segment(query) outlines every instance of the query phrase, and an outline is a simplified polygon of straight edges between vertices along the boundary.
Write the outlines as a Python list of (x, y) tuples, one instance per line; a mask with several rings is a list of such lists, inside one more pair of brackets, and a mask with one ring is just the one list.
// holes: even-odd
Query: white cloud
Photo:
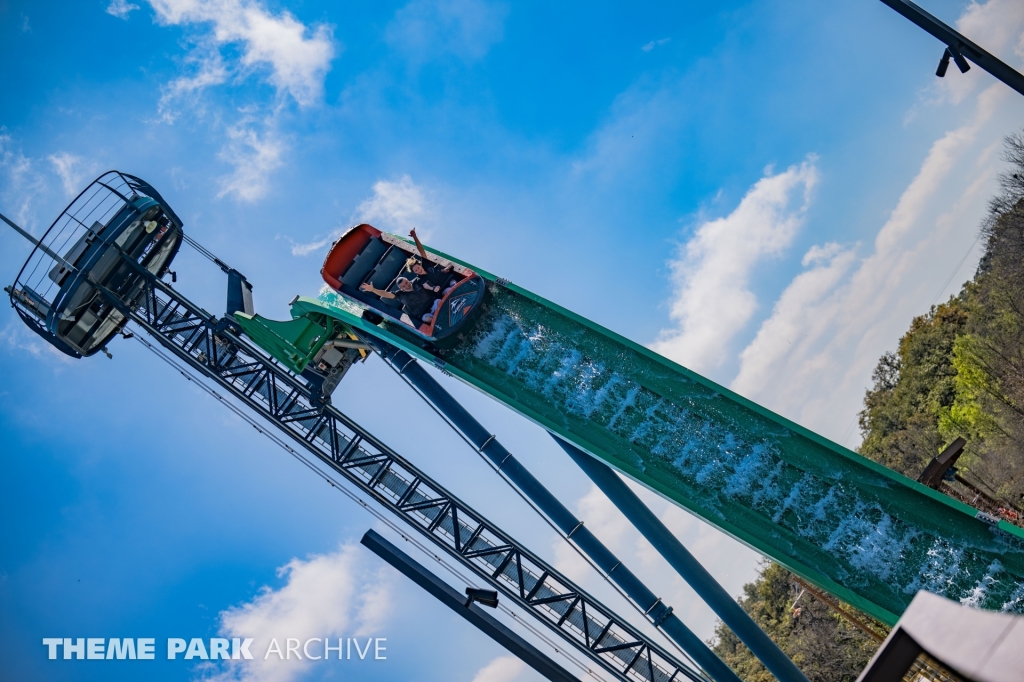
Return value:
[[(243, 201), (256, 201), (268, 192), (272, 172), (283, 165), (287, 144), (278, 130), (281, 96), (288, 95), (301, 106), (311, 105), (322, 97), (324, 79), (336, 51), (328, 26), (307, 27), (286, 10), (274, 15), (256, 0), (150, 0), (158, 22), (168, 25), (209, 25), (210, 31), (197, 38), (195, 47), (184, 59), (185, 73), (163, 86), (158, 108), (160, 121), (173, 124), (180, 114), (174, 105), (185, 100), (197, 116), (205, 114), (199, 95), (207, 89), (259, 69), (267, 71), (266, 80), (277, 89), (279, 99), (260, 126), (254, 122), (258, 107), (251, 104), (242, 108), (242, 119), (222, 130), (227, 139), (218, 156), (235, 170), (219, 179), (219, 197), (231, 195)], [(239, 45), (241, 54), (237, 61), (225, 58), (220, 47), (230, 44)], [(221, 116), (216, 116), (214, 126), (220, 127)]]
[[(792, 280), (751, 343), (740, 355), (741, 367), (730, 387), (806, 425), (848, 444), (863, 397), (873, 367), (881, 353), (894, 347), (914, 315), (922, 314), (935, 299), (940, 282), (945, 281), (969, 249), (985, 209), (985, 198), (994, 191), (999, 138), (1019, 122), (1019, 105), (1005, 85), (996, 82), (977, 94), (967, 121), (935, 141), (917, 173), (876, 235), (872, 252), (858, 262), (851, 250), (831, 246), (828, 252), (812, 249), (805, 258), (807, 270)], [(956, 26), (973, 40), (1012, 62), (1011, 52), (1024, 61), (1024, 5), (1014, 0), (991, 0), (984, 4), (970, 3)], [(946, 101), (962, 102), (977, 86), (980, 68), (963, 75), (952, 70), (937, 86), (947, 94)], [(955, 291), (960, 281), (951, 281)]]
[(215, 45), (238, 44), (242, 46), (241, 64), (245, 69), (270, 68), (268, 80), (280, 93), (288, 93), (299, 105), (306, 106), (314, 103), (322, 97), (324, 79), (335, 53), (330, 27), (322, 25), (310, 28), (285, 11), (275, 15), (254, 0), (150, 0), (159, 22), (168, 25), (210, 24), (213, 28), (208, 39)]
[(973, 1), (965, 10), (956, 23), (957, 29), (967, 37), (982, 45), (985, 49), (997, 55), (1006, 56), (1011, 51), (1024, 63), (1024, 4), (1016, 0), (990, 0), (982, 4)]
[[(87, 163), (79, 156), (63, 151), (54, 153), (44, 158), (31, 158), (24, 155), (15, 145), (5, 128), (0, 127), (0, 202), (11, 213), (5, 213), (22, 227), (33, 233), (37, 223), (34, 207), (37, 201), (45, 197), (50, 201), (61, 205), (67, 198), (78, 194), (95, 171), (95, 163)], [(57, 193), (54, 174), (59, 180), (59, 184), (64, 196), (52, 196)], [(48, 213), (42, 217), (48, 221), (56, 217)]]
[(726, 360), (727, 344), (748, 322), (756, 309), (756, 297), (747, 287), (751, 271), (763, 258), (781, 253), (791, 242), (804, 219), (811, 193), (819, 178), (814, 159), (810, 159), (775, 176), (769, 173), (754, 185), (729, 216), (701, 223), (671, 265), (675, 287), (670, 314), (676, 325), (675, 329), (663, 330), (651, 348), (698, 371), (714, 368)]
[(741, 368), (730, 387), (747, 396), (767, 385), (777, 363), (782, 362), (794, 343), (798, 344), (810, 334), (821, 334), (830, 322), (818, 316), (816, 307), (834, 288), (854, 262), (854, 251), (835, 244), (828, 244), (823, 247), (813, 246), (804, 257), (802, 264), (814, 266), (795, 278), (776, 302), (770, 317), (762, 324), (756, 338), (740, 353)]
[(35, 223), (32, 207), (35, 200), (47, 190), (47, 184), (36, 168), (37, 164), (20, 152), (13, 149), (12, 137), (0, 126), (0, 171), (3, 181), (0, 187), (0, 197), (4, 198), (4, 206), (15, 206), (12, 219), (22, 227), (31, 231)]
[(245, 117), (239, 123), (227, 129), (228, 142), (219, 154), (219, 158), (234, 167), (234, 171), (220, 179), (221, 189), (217, 197), (232, 195), (244, 201), (254, 201), (264, 196), (268, 190), (271, 173), (283, 164), (283, 156), (286, 150), (286, 144), (269, 122), (260, 133), (252, 120)]
[(994, 189), (995, 157), (998, 145), (991, 132), (979, 145), (978, 135), (1011, 93), (999, 82), (980, 93), (971, 120), (937, 140), (875, 238), (872, 252), (855, 266), (851, 252), (831, 245), (809, 252), (804, 264), (814, 266), (794, 279), (777, 302), (770, 317), (763, 322), (754, 341), (741, 353), (741, 368), (731, 387), (810, 427), (840, 439), (859, 406), (872, 368), (883, 351), (893, 347), (913, 316), (925, 312), (938, 286), (972, 241), (988, 193)]
[(122, 19), (127, 20), (132, 11), (140, 9), (138, 5), (130, 3), (126, 0), (111, 0), (105, 11), (111, 15)]
[(223, 83), (231, 76), (219, 51), (212, 49), (198, 49), (188, 56), (185, 61), (189, 66), (191, 74), (178, 77), (163, 87), (158, 109), (161, 115), (160, 121), (173, 124), (179, 115), (171, 106), (182, 99), (196, 104), (197, 95), (207, 88)]
[(646, 44), (641, 47), (641, 50), (645, 52), (649, 52), (658, 47), (668, 43), (672, 39), (668, 38), (664, 38), (657, 40), (653, 40)]
[[(0, 330), (0, 341), (11, 351), (25, 351), (37, 359), (43, 359), (57, 371), (64, 366), (73, 362), (73, 358), (59, 351), (25, 326), (19, 318), (8, 323), (6, 327)], [(28, 254), (27, 248), (24, 254)]]
[(86, 172), (81, 158), (67, 152), (60, 152), (47, 157), (61, 181), (65, 194), (72, 196), (76, 195), (82, 190)]
[(365, 552), (353, 545), (345, 545), (332, 554), (310, 556), (307, 560), (294, 559), (278, 570), (278, 576), (288, 579), (286, 584), (276, 591), (266, 587), (251, 601), (222, 612), (220, 634), (225, 637), (253, 638), (251, 661), (231, 661), (225, 670), (208, 679), (218, 682), (289, 682), (300, 679), (309, 664), (309, 660), (278, 660), (275, 654), (263, 660), (272, 639), (276, 638), (283, 649), (286, 638), (296, 638), (304, 642), (311, 637), (365, 637), (377, 634), (390, 614), (390, 583), (385, 570), (371, 571), (364, 562)]
[(419, 60), (446, 53), (470, 61), (481, 59), (492, 46), (503, 39), (504, 22), (509, 10), (505, 4), (475, 0), (414, 0), (397, 11), (386, 31), (386, 38), (389, 44)]
[(373, 186), (373, 195), (361, 203), (357, 209), (358, 219), (363, 222), (372, 223), (376, 222), (375, 226), (397, 231), (406, 231), (414, 227), (419, 227), (419, 222), (427, 215), (428, 205), (425, 193), (421, 187), (415, 184), (408, 175), (403, 175), (398, 181), (378, 180)]
[[(426, 192), (407, 175), (403, 175), (397, 181), (379, 180), (372, 187), (373, 194), (359, 204), (349, 223), (368, 223), (386, 231), (403, 234), (415, 227), (421, 239), (427, 239), (430, 234), (429, 229), (424, 229), (424, 221), (429, 220), (431, 212)], [(347, 226), (333, 231), (328, 235), (307, 243), (293, 244), (291, 250), (293, 256), (306, 256), (323, 248), (341, 235)]]
[(291, 255), (301, 257), (306, 256), (318, 251), (334, 241), (341, 235), (342, 230), (335, 230), (326, 237), (305, 243), (299, 244), (293, 242), (291, 249)]
[(525, 668), (523, 661), (517, 657), (509, 655), (496, 658), (481, 669), (477, 673), (472, 679), (472, 682), (512, 682), (518, 678)]

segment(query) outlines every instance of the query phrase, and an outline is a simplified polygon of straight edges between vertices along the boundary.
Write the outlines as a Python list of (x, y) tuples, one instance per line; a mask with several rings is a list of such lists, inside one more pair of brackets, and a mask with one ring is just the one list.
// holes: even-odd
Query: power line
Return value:
[(946, 288), (956, 275), (974, 249), (981, 237), (981, 233), (980, 230), (975, 239), (954, 270), (939, 289), (939, 290), (929, 307), (934, 306)]

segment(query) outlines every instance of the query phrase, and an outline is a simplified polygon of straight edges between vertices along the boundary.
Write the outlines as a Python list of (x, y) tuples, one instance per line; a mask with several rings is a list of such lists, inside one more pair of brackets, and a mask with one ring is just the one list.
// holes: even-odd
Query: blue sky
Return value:
[[(912, 317), (960, 288), (978, 261), (977, 228), (1000, 167), (1000, 139), (1024, 123), (1024, 100), (977, 69), (933, 77), (941, 46), (876, 0), (689, 3), (496, 3), (477, 0), (347, 3), (234, 0), (100, 0), (47, 6), (1, 1), (0, 211), (39, 234), (89, 179), (112, 167), (144, 177), (163, 193), (194, 237), (251, 278), (258, 312), (281, 319), (295, 293), (316, 294), (323, 251), (340, 229), (361, 220), (401, 233), (416, 225), (428, 243), (521, 284), (683, 363), (850, 447), (858, 443), (855, 416), (877, 357), (894, 346)], [(0, 655), (12, 679), (159, 679), (516, 681), (536, 678), (355, 543), (376, 521), (131, 341), (112, 344), (113, 357), (70, 362), (47, 349), (6, 309), (0, 313), (0, 443), (7, 471), (0, 486)], [(339, 406), (511, 532), (623, 611), (628, 610), (379, 361), (354, 369), (335, 397)], [(215, 668), (182, 661), (47, 661), (41, 637), (204, 637), (210, 636), (387, 636), (388, 661)], [(699, 633), (710, 637), (714, 617), (539, 429), (460, 385), (447, 384)], [(1018, 68), (1024, 60), (1024, 8), (1014, 0), (929, 0), (920, 3)], [(676, 508), (644, 492), (655, 510), (734, 593), (754, 574), (758, 556)], [(222, 307), (222, 276), (185, 251), (177, 266), (181, 289), (214, 312)], [(0, 231), (0, 274), (11, 281), (29, 249), (12, 232)], [(386, 413), (405, 415), (400, 429)]]

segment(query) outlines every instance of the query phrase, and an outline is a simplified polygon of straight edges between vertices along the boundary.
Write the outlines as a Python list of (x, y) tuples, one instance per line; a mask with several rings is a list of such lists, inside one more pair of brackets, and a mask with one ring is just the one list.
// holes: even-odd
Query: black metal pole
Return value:
[(778, 680), (807, 680), (794, 664), (715, 579), (609, 466), (559, 438), (553, 436), (555, 440), (588, 476), (721, 619)]
[(909, 0), (880, 0), (885, 4), (945, 44), (948, 51), (943, 53), (937, 72), (938, 76), (943, 76), (951, 56), (961, 71), (965, 71), (970, 67), (963, 61), (965, 57), (1019, 93), (1024, 95), (1024, 76), (984, 49)]
[(0, 218), (23, 237), (54, 260), (70, 270), (75, 270), (74, 266), (68, 263), (65, 259), (58, 255), (46, 246), (38, 239), (12, 221), (4, 215), (0, 213)]
[[(482, 453), (489, 459), (560, 529), (614, 582), (644, 611), (653, 624), (661, 629), (683, 649), (717, 682), (739, 682), (740, 678), (641, 581), (606, 546), (488, 431), (457, 401), (413, 358), (404, 351), (374, 338), (367, 340), (395, 370), (402, 375)], [(784, 678), (783, 682), (808, 682), (801, 676)]]
[(466, 597), (462, 595), (375, 531), (369, 530), (362, 538), (361, 543), (437, 599), (535, 670), (551, 682), (578, 682), (578, 678), (573, 676), (548, 656), (474, 604), (466, 604)]

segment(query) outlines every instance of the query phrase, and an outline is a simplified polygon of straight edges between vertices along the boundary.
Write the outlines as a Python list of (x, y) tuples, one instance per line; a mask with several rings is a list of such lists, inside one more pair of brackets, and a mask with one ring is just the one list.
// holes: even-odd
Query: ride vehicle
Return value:
[[(321, 273), (325, 282), (341, 295), (364, 309), (363, 318), (378, 324), (386, 318), (399, 322), (429, 342), (440, 342), (456, 336), (473, 322), (482, 310), (487, 289), (485, 279), (470, 268), (428, 251), (417, 252), (417, 247), (400, 237), (386, 233), (368, 224), (360, 224), (350, 229), (334, 243), (325, 260)], [(363, 289), (367, 285), (377, 292), (390, 292), (395, 290), (399, 278), (415, 279), (411, 269), (414, 263), (421, 260), (425, 266), (449, 271), (454, 284), (438, 292), (439, 301), (431, 320), (412, 319), (397, 298), (388, 298)]]

